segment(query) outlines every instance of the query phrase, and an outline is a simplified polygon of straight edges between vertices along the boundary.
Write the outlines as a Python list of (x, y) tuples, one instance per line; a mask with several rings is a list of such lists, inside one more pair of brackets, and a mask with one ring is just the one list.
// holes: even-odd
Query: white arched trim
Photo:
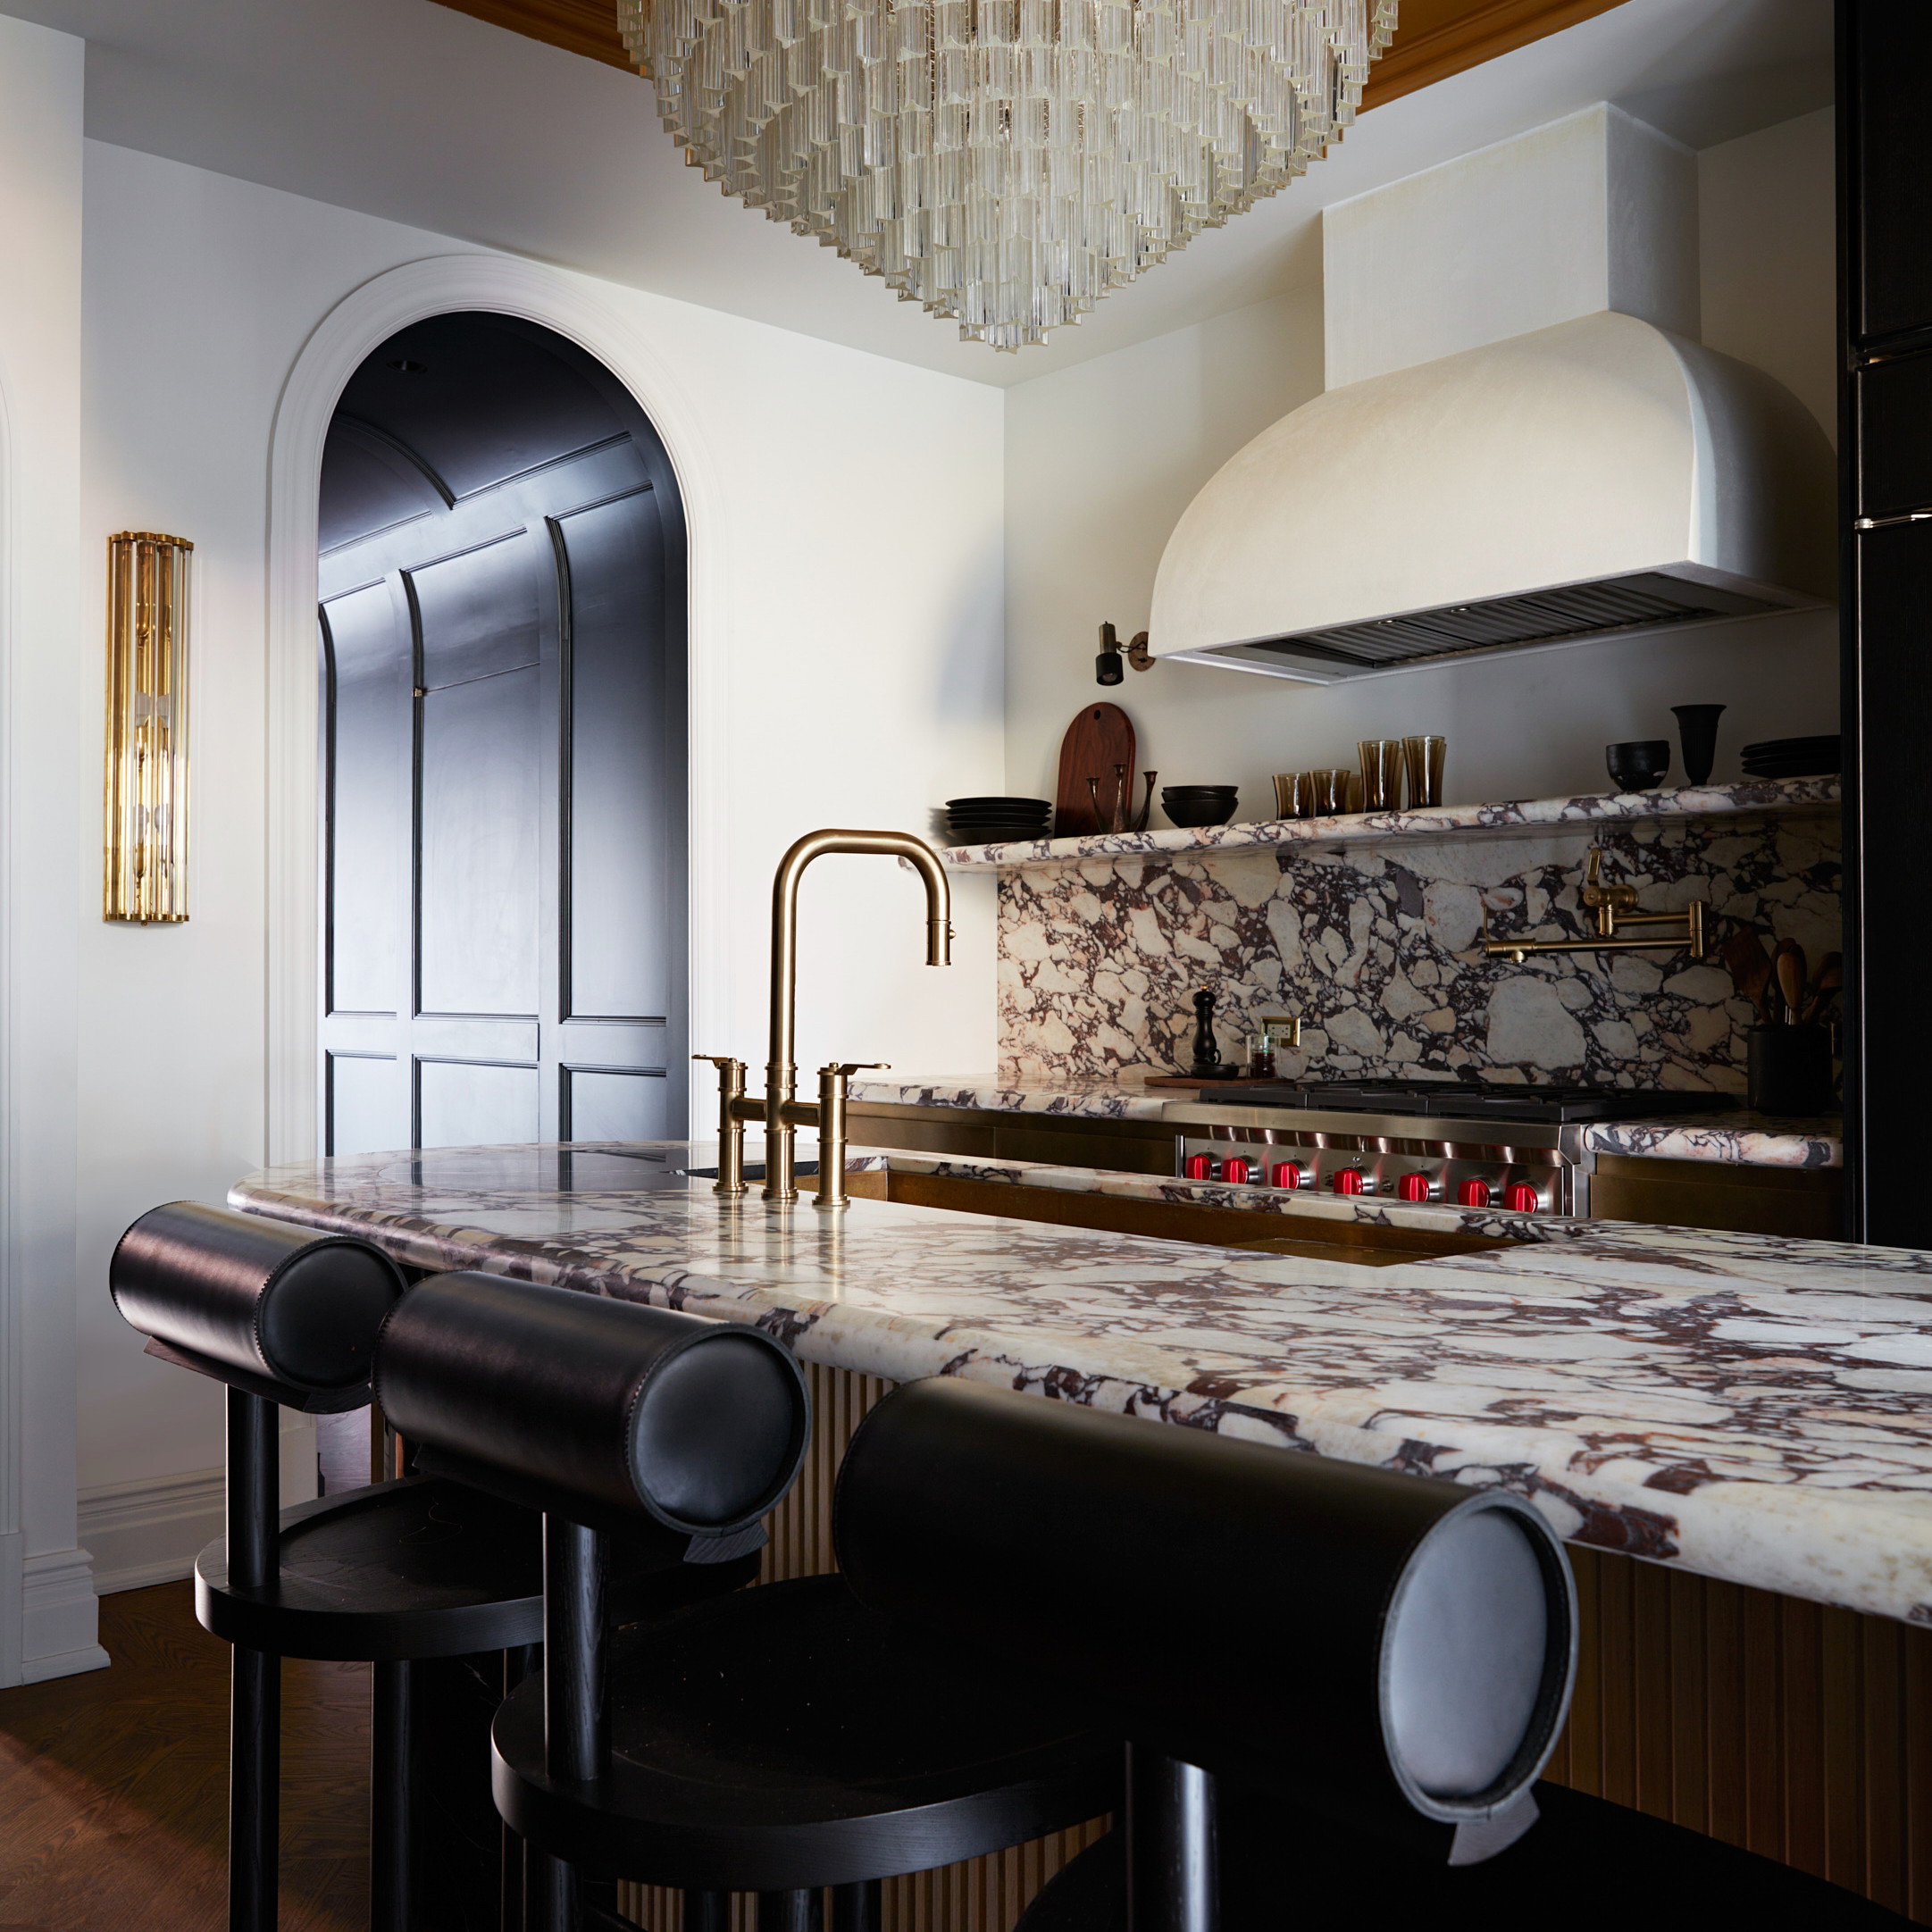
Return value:
[(268, 950), (266, 1142), (270, 1163), (310, 1158), (317, 1149), (319, 944), (318, 679), (316, 631), (318, 490), (324, 438), (340, 393), (361, 360), (397, 330), (434, 315), (465, 309), (506, 314), (539, 323), (578, 344), (625, 384), (657, 429), (678, 476), (689, 543), (688, 947), (690, 1037), (699, 1041), (729, 1011), (727, 899), (718, 889), (725, 826), (723, 681), (726, 565), (717, 491), (692, 406), (672, 371), (585, 280), (513, 257), (461, 253), (412, 262), (372, 279), (337, 305), (320, 322), (296, 360), (276, 412), (271, 457), (268, 579)]

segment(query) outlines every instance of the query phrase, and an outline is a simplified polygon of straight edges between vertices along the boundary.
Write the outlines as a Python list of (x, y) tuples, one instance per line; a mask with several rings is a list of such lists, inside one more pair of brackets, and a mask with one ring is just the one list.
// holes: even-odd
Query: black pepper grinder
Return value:
[(1214, 1026), (1215, 992), (1204, 988), (1192, 997), (1197, 1020), (1192, 1046), (1192, 1075), (1201, 1079), (1232, 1079), (1239, 1076), (1240, 1067), (1221, 1062)]

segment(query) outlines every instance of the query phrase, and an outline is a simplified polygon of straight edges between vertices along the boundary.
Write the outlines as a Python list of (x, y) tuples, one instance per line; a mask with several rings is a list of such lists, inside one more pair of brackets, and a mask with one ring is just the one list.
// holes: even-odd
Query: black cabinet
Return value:
[(1839, 0), (1842, 513), (1846, 825), (1846, 1234), (1886, 1245), (1932, 1246), (1932, 1195), (1919, 1176), (1921, 1109), (1932, 1076), (1927, 1016), (1932, 944), (1932, 898), (1924, 888), (1926, 822), (1932, 817), (1932, 123), (1922, 78), (1932, 54), (1932, 8), (1923, 0)]

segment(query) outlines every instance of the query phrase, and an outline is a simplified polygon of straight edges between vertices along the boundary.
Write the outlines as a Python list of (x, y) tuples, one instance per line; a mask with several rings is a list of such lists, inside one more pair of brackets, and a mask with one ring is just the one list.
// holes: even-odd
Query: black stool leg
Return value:
[(730, 1894), (722, 1892), (703, 1892), (686, 1890), (682, 1895), (682, 1932), (730, 1932)]
[(1199, 1767), (1131, 1745), (1127, 1746), (1126, 1792), (1127, 1932), (1219, 1932), (1219, 1909), (1214, 1779)]
[[(544, 1518), (545, 1611), (544, 1658), (546, 1764), (550, 1777), (560, 1781), (589, 1783), (603, 1775), (608, 1750), (604, 1677), (605, 1628), (605, 1555), (599, 1535), (551, 1512)], [(527, 1932), (575, 1932), (580, 1920), (574, 1873), (562, 1861), (525, 1846)]]
[(231, 1932), (272, 1932), (277, 1923), (279, 1799), (280, 1658), (238, 1647), (231, 1655), (230, 1778), (229, 1868), (229, 1922)]
[(823, 1891), (817, 1887), (808, 1890), (757, 1894), (757, 1932), (823, 1932)]
[(832, 1890), (831, 1932), (882, 1932), (882, 1887), (877, 1879), (833, 1886)]
[[(230, 1932), (273, 1932), (277, 1920), (279, 1797), (280, 1658), (237, 1647), (231, 1660), (229, 1920)], [(227, 1395), (227, 1550), (230, 1583), (238, 1589), (261, 1589), (273, 1575), (279, 1524), (279, 1418), (274, 1405), (265, 1399), (230, 1389)]]
[(526, 1844), (523, 1855), (525, 1932), (578, 1932), (579, 1920), (574, 1872), (569, 1865)]
[(371, 1748), (371, 1882), (370, 1922), (372, 1932), (413, 1932), (413, 1838), (411, 1811), (414, 1783), (412, 1761), (412, 1667), (406, 1660), (373, 1664)]

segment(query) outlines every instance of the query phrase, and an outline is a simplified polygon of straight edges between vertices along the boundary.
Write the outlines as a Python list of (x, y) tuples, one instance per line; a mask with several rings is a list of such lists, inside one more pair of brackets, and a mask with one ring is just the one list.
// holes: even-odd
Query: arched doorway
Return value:
[(320, 496), (321, 923), (320, 1080), (326, 1152), (544, 1139), (648, 1139), (682, 1131), (685, 1108), (684, 528), (675, 481), (662, 443), (623, 384), (586, 352), (539, 324), (506, 314), (464, 311), (412, 323), (367, 355), (342, 390), (325, 443)]

